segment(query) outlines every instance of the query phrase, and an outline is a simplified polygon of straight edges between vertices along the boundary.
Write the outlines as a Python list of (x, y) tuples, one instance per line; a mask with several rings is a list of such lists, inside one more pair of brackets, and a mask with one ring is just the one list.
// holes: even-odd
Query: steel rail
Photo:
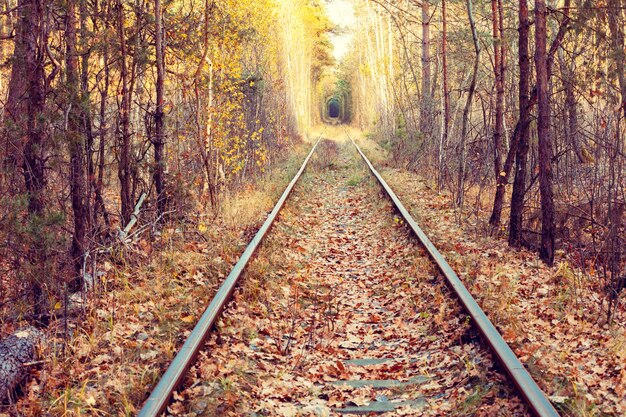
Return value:
[(324, 129), (310, 151), (296, 174), (289, 184), (265, 221), (245, 250), (227, 277), (224, 281), (185, 342), (150, 395), (137, 417), (157, 417), (166, 410), (173, 393), (182, 383), (187, 371), (194, 361), (204, 344), (221, 312), (230, 299), (240, 277), (265, 236), (275, 220), (295, 185), (301, 176), (321, 139)]
[(445, 277), (449, 285), (456, 294), (459, 300), (481, 333), (492, 351), (511, 378), (529, 407), (539, 417), (558, 417), (559, 415), (543, 392), (532, 378), (518, 358), (480, 307), (449, 264), (412, 217), (394, 192), (378, 172), (346, 130), (346, 134), (351, 141), (370, 170), (402, 216)]

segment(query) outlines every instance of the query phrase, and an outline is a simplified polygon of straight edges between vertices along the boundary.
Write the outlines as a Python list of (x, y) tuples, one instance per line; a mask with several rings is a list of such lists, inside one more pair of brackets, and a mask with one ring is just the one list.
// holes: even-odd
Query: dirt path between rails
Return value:
[(365, 169), (351, 145), (325, 141), (290, 199), (218, 326), (219, 331), (211, 337), (197, 364), (190, 371), (185, 390), (175, 396), (176, 401), (169, 407), (170, 415), (205, 416), (324, 416), (389, 411), (384, 415), (444, 415), (523, 416), (528, 412), (504, 379), (494, 368), (493, 362), (423, 251), (408, 233)]

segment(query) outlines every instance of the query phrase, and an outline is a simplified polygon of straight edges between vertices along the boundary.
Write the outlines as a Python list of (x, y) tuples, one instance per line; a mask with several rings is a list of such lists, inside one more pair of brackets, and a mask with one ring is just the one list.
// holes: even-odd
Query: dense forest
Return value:
[(126, 228), (136, 215), (134, 206), (148, 198), (141, 208), (144, 225), (191, 218), (201, 209), (218, 210), (223, 192), (259, 175), (281, 155), (293, 139), (320, 117), (315, 108), (315, 86), (325, 66), (332, 62), (326, 33), (331, 29), (320, 4), (306, 2), (178, 1), (20, 1), (3, 2), (0, 86), (2, 98), (2, 132), (0, 194), (0, 247), (3, 280), (0, 292), (10, 303), (1, 306), (10, 317), (24, 317), (33, 322), (46, 322), (50, 309), (67, 294), (83, 288), (97, 254), (125, 236)]
[[(545, 266), (586, 278), (577, 284), (583, 296), (602, 306), (600, 324), (610, 326), (623, 310), (625, 288), (626, 128), (626, 0), (255, 0), (3, 0), (0, 4), (0, 312), (0, 339), (28, 325), (51, 332), (53, 339), (55, 377), (47, 407), (29, 409), (33, 416), (44, 409), (56, 416), (70, 387), (80, 392), (76, 407), (90, 407), (91, 398), (71, 381), (69, 369), (95, 352), (96, 328), (111, 327), (134, 314), (123, 291), (162, 289), (164, 277), (197, 276), (197, 263), (207, 261), (202, 273), (221, 280), (244, 242), (250, 239), (273, 198), (293, 170), (324, 125), (342, 123), (372, 141), (385, 156), (380, 164), (425, 180), (434, 196), (449, 196), (455, 222), (517, 251), (530, 250)], [(143, 374), (134, 373), (126, 391), (106, 398), (119, 415), (134, 413), (161, 370), (156, 366)], [(158, 314), (179, 321), (160, 338), (168, 354), (175, 351), (178, 331), (193, 323), (201, 296), (185, 305), (183, 299), (167, 298), (179, 311)], [(354, 13), (349, 24), (334, 23), (332, 9), (339, 3), (349, 4)], [(333, 53), (333, 41), (347, 37), (351, 40), (344, 54)], [(158, 304), (171, 287), (143, 302)], [(207, 258), (184, 258), (194, 251)]]

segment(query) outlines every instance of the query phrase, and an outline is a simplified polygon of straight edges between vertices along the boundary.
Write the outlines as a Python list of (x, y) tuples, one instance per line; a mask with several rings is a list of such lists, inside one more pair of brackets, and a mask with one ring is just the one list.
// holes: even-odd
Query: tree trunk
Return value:
[(71, 256), (74, 267), (75, 277), (70, 283), (70, 291), (74, 292), (82, 287), (82, 276), (81, 272), (85, 247), (87, 219), (87, 213), (85, 203), (85, 165), (84, 144), (80, 128), (82, 111), (78, 73), (78, 64), (76, 46), (76, 32), (77, 28), (76, 11), (76, 0), (68, 0), (66, 4), (67, 9), (65, 35), (66, 45), (66, 86), (68, 93), (68, 105), (66, 133), (66, 137), (69, 142), (70, 168), (70, 184), (72, 208), (74, 219), (74, 232), (72, 238)]
[[(194, 77), (194, 89), (196, 105), (195, 115), (197, 132), (197, 139), (203, 163), (204, 170), (206, 175), (207, 187), (211, 207), (215, 210), (217, 209), (218, 201), (216, 182), (213, 174), (214, 170), (214, 166), (212, 156), (212, 148), (213, 137), (212, 136), (214, 80), (213, 64), (208, 57), (209, 57), (210, 28), (209, 27), (211, 11), (215, 4), (209, 0), (205, 0), (204, 7), (203, 32), (203, 50), (202, 57), (197, 66)], [(201, 73), (207, 60), (209, 73), (208, 88), (208, 97), (206, 104), (202, 104), (201, 95)], [(206, 112), (206, 120), (203, 127), (201, 120), (201, 113)]]
[(432, 105), (431, 100), (431, 73), (430, 66), (431, 62), (430, 51), (430, 21), (429, 0), (424, 0), (421, 5), (422, 19), (422, 51), (421, 55), (422, 73), (421, 85), (422, 89), (420, 120), (420, 132), (426, 137), (428, 137), (432, 127), (431, 124)]
[(155, 119), (155, 138), (153, 142), (154, 148), (154, 164), (155, 164), (153, 176), (157, 197), (157, 215), (162, 216), (165, 211), (166, 198), (164, 188), (164, 168), (165, 162), (163, 157), (164, 145), (164, 116), (163, 111), (164, 89), (165, 65), (163, 38), (164, 33), (162, 25), (163, 21), (161, 0), (155, 0), (155, 36), (156, 58), (157, 73), (156, 86), (156, 108), (154, 117)]
[(626, 70), (625, 64), (626, 58), (626, 54), (624, 50), (624, 35), (621, 19), (623, 6), (621, 0), (610, 0), (609, 2), (608, 17), (609, 27), (611, 35), (614, 60), (615, 62), (621, 98), (620, 108), (625, 118), (626, 118)]
[[(17, 33), (24, 38), (16, 41), (17, 44), (23, 43), (24, 48), (23, 63), (16, 63), (22, 72), (13, 72), (12, 76), (26, 78), (26, 88), (24, 92), (26, 103), (26, 112), (27, 116), (25, 134), (26, 142), (23, 148), (23, 159), (22, 164), (25, 186), (28, 197), (28, 210), (30, 221), (38, 222), (45, 214), (45, 201), (44, 197), (45, 185), (45, 151), (47, 147), (46, 140), (45, 101), (45, 50), (47, 43), (47, 33), (44, 29), (44, 5), (42, 0), (21, 0), (18, 4), (21, 13)], [(35, 228), (32, 237), (34, 243), (29, 252), (28, 258), (32, 266), (31, 277), (33, 291), (34, 317), (42, 317), (45, 310), (45, 300), (41, 283), (42, 275), (40, 270), (44, 266), (46, 254), (41, 228)], [(21, 83), (10, 83), (17, 86)]]
[(578, 131), (578, 115), (576, 98), (574, 92), (574, 86), (576, 74), (574, 68), (570, 66), (562, 58), (561, 62), (563, 82), (563, 86), (565, 95), (565, 105), (567, 112), (568, 121), (567, 122), (568, 140), (579, 163), (584, 163), (585, 159), (583, 155), (580, 147)]
[(108, 100), (108, 92), (110, 80), (109, 45), (105, 43), (103, 49), (103, 57), (102, 55), (104, 70), (104, 84), (100, 92), (99, 127), (99, 134), (98, 165), (97, 178), (94, 189), (95, 198), (94, 207), (94, 224), (97, 224), (98, 213), (102, 214), (107, 229), (110, 224), (109, 216), (104, 203), (103, 194), (103, 188), (105, 164), (105, 148), (107, 128), (106, 117), (106, 111)]
[(447, 65), (447, 19), (446, 0), (442, 0), (441, 8), (442, 28), (442, 77), (443, 101), (442, 130), (440, 139), (438, 156), (439, 160), (439, 174), (438, 187), (440, 190), (443, 186), (444, 154), (444, 150), (447, 143), (449, 131), (449, 118), (450, 118)]
[(475, 52), (474, 62), (467, 100), (463, 113), (462, 120), (462, 126), (460, 150), (460, 156), (458, 174), (457, 197), (457, 206), (463, 207), (464, 197), (465, 162), (466, 156), (466, 147), (468, 131), (469, 115), (471, 108), (476, 85), (478, 68), (480, 57), (480, 47), (473, 14), (473, 7), (472, 0), (466, 0), (467, 13), (471, 29)]
[(118, 33), (120, 44), (120, 70), (121, 102), (119, 111), (120, 133), (118, 153), (118, 176), (120, 183), (121, 217), (121, 223), (124, 224), (128, 223), (133, 207), (131, 195), (130, 149), (130, 128), (129, 124), (130, 110), (130, 93), (128, 75), (125, 24), (123, 5), (121, 0), (117, 0), (117, 19)]
[(518, 42), (519, 50), (519, 107), (520, 111), (519, 120), (519, 140), (516, 152), (516, 169), (511, 200), (511, 206), (509, 228), (509, 245), (516, 247), (520, 246), (522, 242), (523, 212), (523, 205), (526, 187), (527, 160), (529, 145), (530, 98), (529, 93), (531, 68), (529, 54), (529, 32), (530, 24), (527, 0), (519, 0), (519, 38)]
[[(612, 315), (619, 303), (617, 297), (619, 290), (619, 283), (621, 271), (622, 257), (622, 244), (620, 240), (620, 229), (623, 225), (622, 219), (625, 205), (624, 201), (619, 201), (620, 195), (623, 190), (619, 189), (622, 179), (622, 162), (618, 157), (623, 154), (623, 147), (620, 132), (620, 118), (618, 113), (615, 137), (615, 141), (610, 152), (609, 205), (608, 209), (609, 231), (608, 235), (609, 263), (609, 269), (611, 273), (611, 284), (612, 290), (608, 312), (608, 320), (612, 319)], [(624, 50), (624, 38), (622, 18), (622, 0), (609, 0), (608, 19), (612, 42), (613, 54), (617, 71), (618, 82), (620, 91), (620, 104), (618, 112), (622, 112), (626, 119), (626, 81), (625, 66), (626, 54)]]
[(547, 54), (546, 48), (547, 38), (546, 21), (547, 13), (545, 0), (535, 0), (535, 61), (537, 84), (538, 113), (537, 117), (539, 185), (540, 190), (542, 222), (540, 258), (550, 266), (554, 261), (555, 239), (555, 212), (552, 185), (553, 180), (552, 163), (553, 152), (550, 128), (550, 109)]
[(491, 4), (492, 8), (492, 21), (494, 44), (494, 73), (496, 89), (496, 97), (495, 122), (493, 135), (494, 153), (494, 167), (496, 183), (496, 196), (494, 202), (494, 207), (490, 221), (491, 226), (498, 226), (500, 222), (500, 216), (505, 189), (505, 183), (502, 183), (500, 177), (503, 176), (502, 166), (504, 123), (504, 45), (502, 34), (502, 21), (500, 0), (492, 0)]
[(96, 186), (94, 158), (94, 145), (95, 139), (92, 122), (92, 115), (90, 106), (89, 71), (89, 65), (91, 53), (89, 46), (90, 38), (87, 21), (88, 15), (87, 2), (83, 0), (79, 0), (78, 4), (80, 21), (80, 32), (79, 36), (81, 53), (81, 74), (80, 78), (81, 100), (83, 104), (81, 107), (81, 128), (85, 138), (85, 144), (84, 148), (86, 167), (86, 180), (85, 205), (88, 233), (91, 233), (95, 220), (95, 214), (93, 201), (93, 197)]
[(15, 35), (13, 46), (12, 66), (3, 118), (4, 125), (6, 129), (6, 138), (4, 167), (14, 174), (19, 172), (18, 168), (23, 164), (23, 139), (26, 135), (28, 127), (28, 98), (27, 93), (29, 86), (28, 77), (23, 75), (28, 73), (28, 63), (26, 57), (28, 49), (27, 37), (36, 35), (30, 33), (29, 23), (27, 21), (33, 1), (29, 0), (19, 0), (18, 5), (18, 10), (24, 10), (15, 25)]

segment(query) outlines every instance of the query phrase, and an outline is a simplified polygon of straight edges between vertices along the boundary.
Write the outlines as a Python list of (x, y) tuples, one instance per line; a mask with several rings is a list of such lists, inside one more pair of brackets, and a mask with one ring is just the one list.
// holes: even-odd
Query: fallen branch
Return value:
[(46, 360), (40, 360), (28, 362), (23, 363), (22, 366), (27, 367), (34, 366), (50, 362), (50, 360), (48, 359)]
[(138, 220), (139, 213), (142, 205), (146, 197), (146, 193), (144, 191), (140, 196), (136, 205), (135, 205), (133, 213), (131, 213), (130, 219), (128, 223), (124, 229), (119, 231), (119, 238), (122, 242), (127, 238), (128, 234), (132, 228)]

